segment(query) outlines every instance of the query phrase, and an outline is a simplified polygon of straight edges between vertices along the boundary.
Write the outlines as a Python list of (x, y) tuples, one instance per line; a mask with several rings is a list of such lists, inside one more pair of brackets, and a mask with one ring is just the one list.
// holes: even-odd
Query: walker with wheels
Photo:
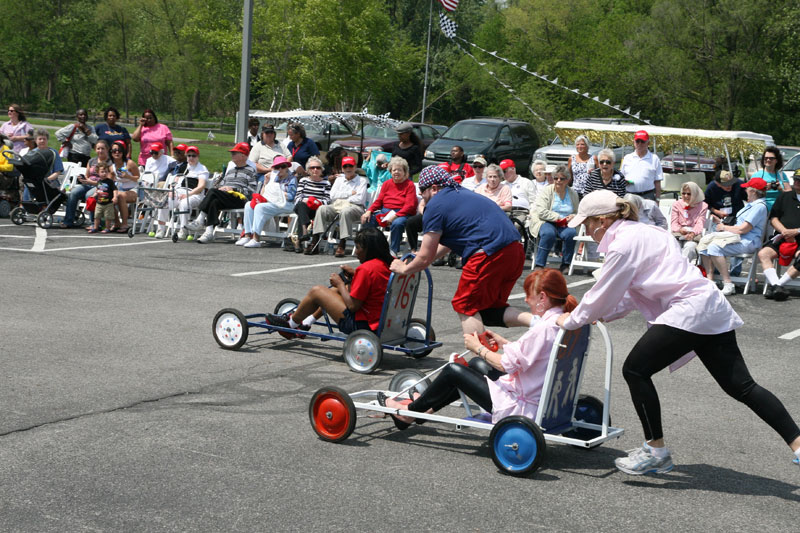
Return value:
[[(603, 339), (606, 353), (603, 400), (580, 394), (589, 344), (590, 325), (572, 331), (560, 330), (551, 352), (535, 420), (522, 416), (508, 416), (493, 424), (490, 412), (475, 413), (466, 396), (461, 392), (461, 400), (453, 403), (450, 407), (463, 408), (466, 416), (458, 417), (430, 414), (381, 406), (376, 395), (381, 391), (393, 399), (408, 394), (413, 387), (420, 393), (431, 383), (430, 379), (445, 367), (440, 367), (425, 375), (415, 370), (403, 370), (394, 376), (387, 391), (366, 390), (349, 394), (338, 387), (323, 387), (314, 394), (309, 405), (309, 417), (312, 428), (321, 439), (330, 442), (340, 442), (348, 438), (354, 431), (359, 411), (401, 415), (453, 425), (458, 429), (469, 427), (489, 432), (490, 455), (494, 463), (502, 472), (516, 476), (529, 475), (544, 463), (547, 442), (561, 443), (586, 449), (594, 448), (611, 439), (620, 437), (625, 430), (611, 426), (609, 412), (613, 349), (607, 329), (600, 322), (596, 326)], [(450, 362), (464, 363), (464, 353), (451, 355)]]
[[(343, 356), (350, 369), (359, 373), (371, 373), (380, 365), (384, 350), (392, 350), (417, 358), (424, 357), (443, 344), (436, 341), (435, 333), (431, 324), (432, 294), (433, 285), (430, 272), (426, 269), (415, 274), (405, 275), (391, 274), (387, 286), (379, 326), (375, 332), (364, 329), (354, 331), (348, 335), (341, 334), (326, 312), (308, 331), (271, 325), (267, 322), (265, 313), (244, 314), (239, 310), (231, 308), (222, 309), (216, 314), (212, 326), (212, 332), (215, 340), (223, 349), (238, 350), (246, 343), (250, 334), (260, 334), (278, 332), (288, 332), (325, 341), (340, 341), (344, 343)], [(426, 319), (412, 318), (416, 297), (424, 271), (428, 284), (428, 291)], [(282, 314), (293, 311), (299, 303), (297, 299), (288, 298), (280, 301), (274, 308), (274, 314)], [(403, 256), (404, 261), (412, 259), (414, 254)]]

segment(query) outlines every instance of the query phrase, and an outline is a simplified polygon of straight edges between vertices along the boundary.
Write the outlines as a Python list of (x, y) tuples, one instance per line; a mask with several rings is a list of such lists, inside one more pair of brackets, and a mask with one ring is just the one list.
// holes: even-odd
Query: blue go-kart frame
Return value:
[[(235, 308), (222, 309), (216, 314), (212, 326), (212, 333), (217, 343), (224, 349), (237, 350), (247, 342), (250, 334), (268, 334), (276, 332), (290, 332), (305, 337), (317, 338), (323, 341), (340, 341), (344, 343), (343, 356), (350, 369), (359, 373), (371, 373), (380, 365), (384, 350), (392, 350), (417, 358), (424, 357), (443, 344), (436, 341), (435, 333), (431, 325), (433, 281), (427, 268), (419, 272), (408, 275), (391, 274), (387, 285), (379, 326), (375, 332), (363, 329), (344, 335), (338, 331), (337, 325), (331, 321), (326, 312), (309, 331), (276, 326), (269, 324), (265, 313), (244, 314)], [(427, 278), (428, 292), (426, 317), (424, 321), (412, 316), (420, 283), (423, 275)], [(300, 303), (297, 299), (287, 298), (277, 304), (273, 313), (283, 314), (292, 310)], [(413, 259), (414, 254), (406, 254), (402, 260)]]
[[(461, 400), (450, 405), (464, 408), (466, 416), (462, 418), (385, 407), (378, 404), (377, 393), (382, 392), (391, 398), (406, 397), (412, 387), (421, 392), (430, 384), (430, 378), (443, 369), (446, 364), (425, 375), (413, 369), (402, 370), (393, 377), (387, 391), (367, 390), (350, 394), (337, 387), (323, 387), (314, 394), (309, 405), (309, 418), (313, 429), (322, 440), (338, 442), (348, 439), (356, 426), (357, 410), (407, 416), (453, 425), (458, 429), (470, 427), (489, 432), (490, 455), (494, 463), (502, 472), (516, 476), (528, 475), (540, 467), (544, 461), (547, 441), (565, 444), (587, 449), (597, 447), (609, 439), (621, 437), (625, 430), (610, 426), (610, 395), (613, 361), (613, 349), (607, 330), (600, 322), (595, 325), (603, 339), (606, 352), (603, 400), (580, 394), (588, 351), (591, 325), (573, 331), (559, 330), (551, 352), (535, 419), (517, 415), (506, 417), (493, 424), (490, 412), (475, 413), (466, 396), (461, 392)], [(464, 353), (451, 355), (450, 363), (463, 358)]]

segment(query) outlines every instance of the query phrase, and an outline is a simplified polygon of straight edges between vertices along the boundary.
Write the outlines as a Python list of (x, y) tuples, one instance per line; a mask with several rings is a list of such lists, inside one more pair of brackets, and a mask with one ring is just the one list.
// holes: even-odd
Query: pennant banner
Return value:
[[(544, 74), (528, 70), (527, 63), (521, 66), (514, 62), (502, 57), (495, 51), (489, 51), (456, 35), (457, 27), (456, 23), (447, 17), (444, 13), (440, 13), (440, 26), (445, 36), (453, 41), (458, 47), (458, 48), (471, 57), (481, 66), (485, 67), (486, 63), (479, 62), (476, 58), (467, 52), (456, 40), (460, 41), (516, 68), (528, 74), (560, 88), (593, 101), (610, 108), (620, 113), (631, 117), (650, 125), (651, 121), (640, 118), (640, 112), (631, 113), (630, 107), (622, 110), (621, 106), (611, 104), (609, 99), (601, 100), (600, 96), (592, 96), (588, 93), (574, 88), (570, 88), (564, 85), (558, 83), (558, 78), (550, 79)], [(513, 94), (513, 90), (498, 80), (494, 74), (489, 70), (490, 75), (510, 91), (514, 98), (523, 103), (538, 119), (543, 120), (540, 116), (533, 111), (528, 104), (525, 103)]]

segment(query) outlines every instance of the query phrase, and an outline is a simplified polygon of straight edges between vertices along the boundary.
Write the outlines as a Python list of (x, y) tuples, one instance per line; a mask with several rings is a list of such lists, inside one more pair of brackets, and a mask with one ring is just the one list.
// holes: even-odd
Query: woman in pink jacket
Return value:
[(667, 367), (677, 368), (696, 355), (726, 393), (745, 404), (780, 435), (795, 453), (795, 462), (800, 464), (800, 429), (778, 399), (770, 392), (757, 384), (750, 375), (737, 343), (735, 330), (744, 323), (714, 284), (683, 258), (675, 239), (663, 229), (637, 222), (637, 213), (630, 203), (609, 191), (603, 190), (590, 193), (580, 201), (578, 213), (570, 222), (570, 227), (585, 224), (587, 235), (599, 243), (598, 251), (605, 254), (604, 264), (598, 272), (597, 281), (574, 310), (559, 317), (557, 323), (570, 331), (600, 319), (608, 321), (623, 317), (633, 310), (639, 310), (649, 324), (648, 330), (636, 344), (624, 363), (622, 371), (644, 431), (645, 445), (614, 461), (617, 468), (629, 474), (661, 473), (670, 471), (674, 465), (664, 440), (659, 399), (651, 376)]
[[(378, 393), (378, 403), (392, 408), (431, 413), (439, 410), (458, 399), (460, 390), (491, 414), (494, 423), (507, 416), (522, 415), (534, 419), (537, 409), (551, 350), (559, 329), (555, 320), (564, 312), (570, 312), (578, 303), (568, 292), (564, 276), (556, 269), (542, 269), (528, 275), (524, 282), (525, 300), (530, 309), (530, 314), (521, 313), (519, 319), (524, 322), (532, 322), (536, 316), (540, 318), (519, 340), (512, 342), (487, 329), (488, 334), (497, 344), (499, 349), (495, 353), (482, 345), (476, 333), (464, 335), (466, 348), (476, 354), (480, 359), (473, 358), (467, 367), (457, 363), (451, 363), (444, 368), (433, 382), (421, 395), (417, 395), (407, 407), (401, 402), (387, 398), (383, 393)], [(397, 429), (406, 429), (414, 419), (410, 417), (392, 415)]]
[(705, 195), (698, 185), (693, 182), (687, 182), (681, 185), (681, 198), (671, 206), (670, 230), (682, 246), (682, 255), (691, 262), (695, 262), (697, 258), (697, 244), (701, 238), (706, 220), (707, 206), (704, 201)]

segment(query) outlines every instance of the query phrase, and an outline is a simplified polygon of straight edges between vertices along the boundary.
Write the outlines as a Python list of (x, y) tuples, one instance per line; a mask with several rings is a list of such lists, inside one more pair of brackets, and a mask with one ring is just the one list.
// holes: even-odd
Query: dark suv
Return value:
[(512, 159), (519, 174), (528, 176), (533, 152), (539, 147), (538, 137), (532, 126), (527, 122), (513, 118), (478, 117), (459, 121), (452, 126), (438, 139), (431, 144), (424, 153), (423, 165), (432, 165), (448, 161), (451, 149), (455, 144), (462, 147), (469, 163), (477, 156), (481, 154), (486, 158), (488, 163), (498, 163), (504, 159)]

